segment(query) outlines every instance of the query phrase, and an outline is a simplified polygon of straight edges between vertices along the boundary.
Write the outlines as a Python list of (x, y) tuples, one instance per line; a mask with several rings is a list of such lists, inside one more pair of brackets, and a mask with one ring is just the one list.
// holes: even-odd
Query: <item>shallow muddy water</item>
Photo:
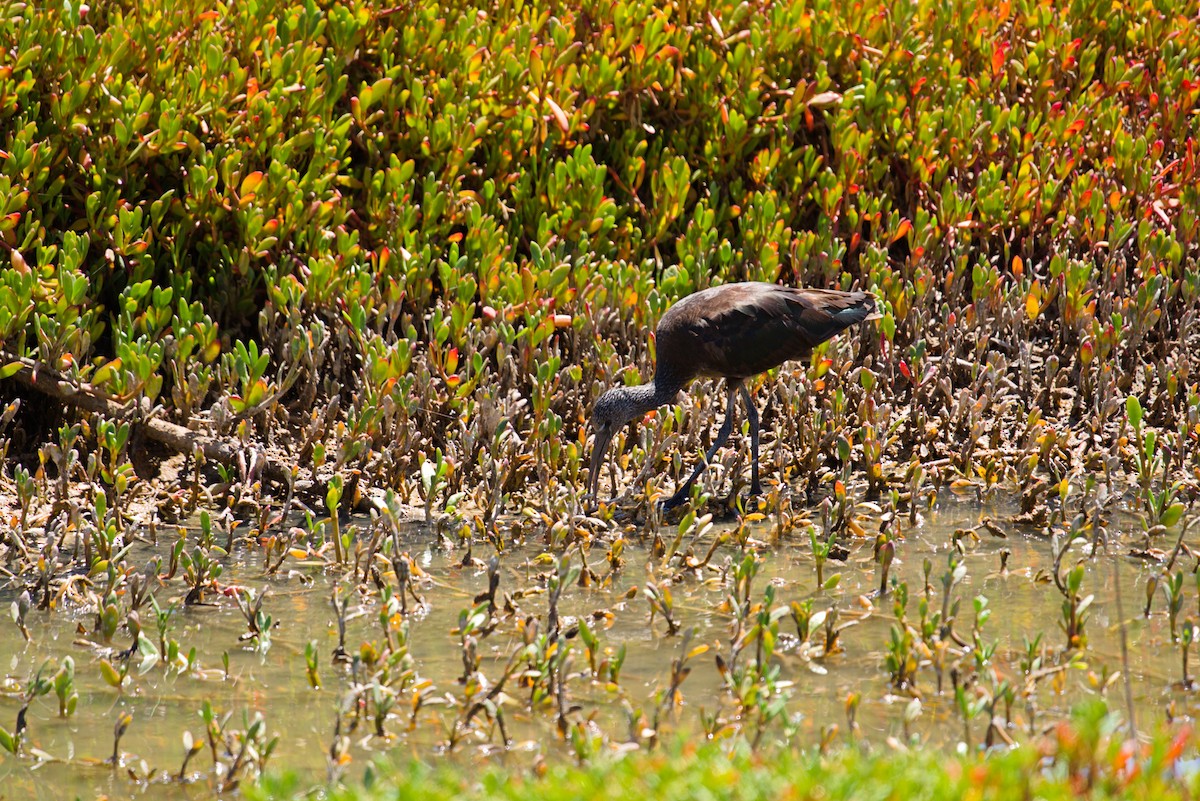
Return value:
[[(243, 548), (227, 559), (221, 583), (270, 589), (263, 606), (277, 624), (265, 654), (238, 640), (247, 623), (228, 597), (177, 612), (171, 634), (186, 651), (195, 647), (200, 670), (177, 676), (156, 665), (140, 676), (135, 654), (123, 694), (105, 683), (100, 672), (101, 650), (90, 644), (94, 615), (30, 612), (30, 642), (10, 623), (0, 626), (1, 724), (11, 731), (25, 684), (47, 658), (74, 658), (79, 699), (74, 715), (60, 719), (53, 692), (32, 702), (25, 745), (58, 761), (0, 758), (0, 798), (123, 797), (146, 792), (184, 798), (212, 796), (210, 781), (149, 787), (126, 776), (128, 766), (144, 777), (179, 773), (185, 731), (202, 740), (201, 704), (207, 699), (220, 714), (232, 713), (230, 728), (244, 728), (243, 716), (259, 713), (280, 740), (268, 768), (297, 771), (314, 782), (325, 779), (336, 714), (352, 680), (349, 670), (331, 662), (338, 634), (329, 598), (339, 576), (314, 564), (287, 565), (278, 578), (263, 578), (259, 553)], [(1047, 577), (1053, 562), (1051, 541), (1004, 523), (1008, 536), (967, 542), (955, 632), (969, 640), (976, 596), (986, 596), (991, 616), (982, 629), (982, 641), (996, 644), (990, 667), (1018, 689), (1008, 733), (1018, 742), (1058, 720), (1122, 664), (1113, 567), (1120, 568), (1133, 695), (1140, 727), (1151, 725), (1168, 714), (1192, 715), (1198, 701), (1179, 686), (1182, 647), (1171, 640), (1165, 592), (1158, 589), (1151, 618), (1144, 618), (1148, 563), (1125, 555), (1143, 536), (1131, 526), (1115, 530), (1110, 554), (1087, 559), (1083, 545), (1073, 547), (1064, 564), (1084, 560), (1083, 594), (1096, 594), (1085, 627), (1087, 642), (1076, 665), (1050, 673), (1037, 686), (1033, 720), (1021, 695), (1024, 640), (1041, 633), (1045, 668), (1063, 664), (1062, 597)], [(902, 739), (912, 694), (894, 690), (884, 658), (895, 619), (892, 597), (871, 598), (880, 581), (871, 539), (838, 540), (850, 550), (844, 562), (827, 562), (824, 575), (842, 574), (835, 590), (818, 592), (808, 535), (799, 530), (777, 545), (756, 548), (763, 560), (750, 597), (757, 602), (772, 583), (777, 607), (814, 598), (814, 610), (838, 607), (841, 651), (827, 655), (798, 650), (791, 616), (780, 617), (776, 663), (790, 686), (786, 710), (797, 745), (815, 746), (832, 723), (839, 726), (834, 742), (849, 740), (845, 698), (859, 694), (856, 737), (882, 747), (890, 737)], [(483, 567), (462, 568), (463, 549), (432, 549), (430, 534), (414, 527), (403, 545), (426, 574), (417, 587), (425, 605), (410, 617), (409, 649), (419, 676), (433, 684), (432, 696), (409, 731), (409, 704), (402, 698), (388, 723), (389, 740), (377, 739), (366, 721), (352, 735), (346, 778), (357, 778), (374, 757), (444, 759), (443, 745), (456, 709), (437, 700), (463, 695), (461, 638), (452, 631), (489, 580)], [(587, 667), (582, 641), (575, 638), (568, 690), (575, 717), (589, 718), (612, 746), (630, 741), (630, 708), (652, 710), (682, 646), (639, 593), (654, 559), (639, 535), (626, 535), (625, 565), (608, 586), (567, 587), (560, 606), (563, 616), (591, 616), (603, 649), (628, 651), (617, 690), (578, 674)], [(695, 628), (691, 645), (708, 644), (680, 688), (682, 700), (659, 725), (663, 736), (703, 737), (702, 713), (733, 713), (715, 657), (729, 652), (728, 571), (719, 570), (737, 557), (732, 547), (719, 550), (710, 567), (672, 585), (676, 617), (683, 628)], [(1005, 503), (946, 497), (916, 526), (901, 525), (891, 575), (909, 586), (908, 621), (916, 625), (924, 559), (931, 559), (932, 606), (939, 607), (952, 533), (989, 517), (1003, 521), (1016, 510)], [(558, 731), (553, 704), (530, 709), (525, 692), (513, 688), (504, 721), (513, 744), (506, 752), (496, 731), (467, 736), (449, 758), (462, 761), (572, 758)], [(924, 706), (909, 732), (936, 747), (954, 748), (964, 736), (947, 669), (943, 695), (936, 694), (936, 672), (926, 664), (915, 679)], [(550, 562), (533, 546), (502, 554), (500, 595), (534, 587)], [(380, 640), (378, 596), (351, 593), (346, 648), (353, 655), (366, 640)], [(480, 641), (481, 673), (494, 679), (520, 643), (514, 617)], [(134, 716), (120, 744), (122, 768), (101, 764), (113, 752), (113, 727), (123, 710)], [(518, 617), (546, 615), (546, 594), (537, 592), (517, 598)], [(309, 641), (316, 641), (322, 689), (309, 688), (304, 651)], [(1194, 581), (1185, 576), (1186, 599), (1179, 621), (1197, 615)], [(1106, 689), (1110, 707), (1125, 710), (1124, 684), (1116, 680)], [(161, 605), (183, 598), (177, 580), (155, 591)], [(736, 525), (718, 522), (694, 547), (702, 556), (716, 534)], [(212, 771), (207, 747), (195, 756), (188, 773)], [(589, 565), (604, 577), (603, 545), (589, 553)], [(130, 558), (135, 565), (155, 553), (150, 545), (138, 545)], [(986, 725), (981, 717), (973, 723), (973, 744), (980, 744)], [(1175, 568), (1190, 572), (1194, 559), (1182, 554)], [(491, 547), (476, 543), (475, 557), (490, 558)], [(5, 588), (0, 603), (6, 611), (16, 594)], [(148, 636), (155, 637), (149, 611), (141, 617)], [(117, 649), (129, 645), (124, 630), (113, 639)], [(1002, 549), (1010, 551), (1005, 573), (1000, 571)], [(768, 520), (752, 536), (769, 537)], [(1169, 551), (1174, 539), (1154, 543)], [(872, 531), (869, 511), (860, 520)]]

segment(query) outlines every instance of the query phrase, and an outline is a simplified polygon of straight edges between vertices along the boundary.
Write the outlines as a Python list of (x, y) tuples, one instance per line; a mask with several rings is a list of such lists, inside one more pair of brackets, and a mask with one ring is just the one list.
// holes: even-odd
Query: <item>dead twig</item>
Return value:
[[(20, 358), (0, 351), (0, 361), (7, 363), (20, 362), (22, 366), (11, 378), (19, 384), (68, 405), (90, 413), (116, 419), (130, 418), (131, 405), (115, 402), (87, 383), (73, 381), (43, 364), (27, 358)], [(205, 459), (228, 465), (236, 463), (239, 447), (228, 442), (161, 419), (149, 418), (136, 422), (149, 438), (177, 452), (190, 455), (198, 451), (204, 454)], [(271, 481), (286, 484), (291, 473), (290, 468), (265, 456), (262, 462), (262, 474)]]

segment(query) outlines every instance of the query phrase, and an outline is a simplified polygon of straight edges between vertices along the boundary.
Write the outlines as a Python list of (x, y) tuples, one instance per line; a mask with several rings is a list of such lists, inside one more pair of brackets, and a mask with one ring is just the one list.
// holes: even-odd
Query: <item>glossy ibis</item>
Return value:
[(657, 364), (653, 380), (641, 385), (609, 389), (596, 401), (592, 414), (594, 442), (590, 463), (588, 495), (597, 497), (600, 471), (610, 441), (620, 427), (665, 404), (672, 403), (683, 388), (696, 377), (725, 378), (727, 390), (726, 418), (703, 461), (663, 507), (670, 510), (688, 497), (692, 485), (732, 432), (735, 396), (740, 394), (746, 406), (750, 429), (752, 464), (751, 495), (761, 494), (758, 459), (759, 416), (744, 380), (788, 361), (809, 356), (811, 349), (852, 325), (867, 319), (874, 309), (874, 299), (869, 293), (795, 288), (760, 282), (725, 284), (700, 291), (678, 301), (663, 316), (656, 330)]

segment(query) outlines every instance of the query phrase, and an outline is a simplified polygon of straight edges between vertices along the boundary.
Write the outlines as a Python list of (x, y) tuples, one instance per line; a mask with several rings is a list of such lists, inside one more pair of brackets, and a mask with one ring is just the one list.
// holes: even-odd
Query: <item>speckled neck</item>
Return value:
[(673, 402), (679, 389), (668, 386), (660, 386), (653, 380), (645, 384), (634, 386), (617, 388), (614, 392), (618, 395), (622, 416), (627, 420), (633, 420), (663, 405)]

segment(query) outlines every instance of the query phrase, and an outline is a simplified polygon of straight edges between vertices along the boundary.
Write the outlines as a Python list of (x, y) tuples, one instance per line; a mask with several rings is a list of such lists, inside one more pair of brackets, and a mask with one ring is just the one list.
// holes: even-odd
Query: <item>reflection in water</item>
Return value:
[[(323, 780), (338, 706), (350, 685), (349, 671), (330, 662), (338, 636), (329, 598), (335, 577), (314, 566), (297, 566), (287, 578), (264, 579), (255, 553), (238, 553), (228, 564), (222, 580), (269, 591), (264, 607), (278, 624), (265, 655), (240, 641), (246, 622), (229, 599), (179, 612), (171, 634), (185, 650), (196, 648), (202, 673), (166, 676), (160, 664), (140, 676), (135, 656), (123, 696), (102, 680), (99, 654), (77, 627), (91, 631), (94, 618), (65, 611), (29, 614), (32, 642), (27, 644), (13, 624), (0, 627), (0, 666), (6, 679), (0, 721), (11, 732), (24, 684), (48, 657), (74, 656), (80, 699), (75, 715), (60, 720), (53, 692), (33, 702), (26, 744), (68, 764), (42, 764), (0, 757), (1, 796), (39, 798), (137, 794), (138, 788), (108, 766), (88, 763), (111, 755), (113, 726), (122, 710), (134, 715), (120, 748), (139, 767), (177, 773), (184, 757), (183, 732), (204, 738), (199, 710), (206, 699), (238, 729), (258, 711), (281, 738), (270, 767), (295, 770), (316, 781)], [(966, 573), (953, 595), (961, 601), (954, 632), (970, 640), (977, 595), (986, 596), (990, 617), (982, 628), (982, 640), (996, 645), (989, 669), (1016, 689), (1010, 734), (1017, 740), (1061, 718), (1075, 700), (1108, 687), (1113, 707), (1123, 707), (1121, 684), (1110, 679), (1120, 668), (1119, 626), (1112, 597), (1114, 562), (1121, 570), (1134, 696), (1142, 726), (1160, 718), (1167, 703), (1186, 703), (1178, 688), (1181, 648), (1173, 643), (1161, 595), (1149, 620), (1142, 617), (1148, 575), (1142, 562), (1101, 554), (1084, 562), (1083, 594), (1095, 594), (1086, 625), (1087, 647), (1077, 663), (1063, 670), (1062, 596), (1047, 578), (1052, 567), (1051, 543), (1009, 526), (1008, 538), (964, 539)], [(792, 694), (785, 710), (800, 745), (815, 745), (824, 736), (847, 738), (847, 697), (858, 693), (857, 735), (876, 743), (908, 733), (940, 746), (953, 746), (964, 736), (947, 669), (942, 696), (936, 694), (936, 671), (929, 663), (917, 668), (915, 683), (923, 702), (919, 715), (906, 723), (913, 693), (893, 689), (885, 659), (895, 619), (892, 598), (870, 599), (879, 582), (871, 540), (849, 541), (845, 561), (827, 563), (825, 574), (842, 574), (836, 590), (815, 593), (816, 573), (807, 535), (799, 532), (777, 547), (760, 549), (764, 559), (750, 596), (757, 601), (770, 583), (778, 606), (811, 600), (814, 613), (837, 606), (842, 651), (821, 658), (819, 648), (798, 646), (791, 616), (781, 617), (777, 662)], [(651, 710), (666, 687), (683, 638), (666, 636), (661, 617), (649, 625), (649, 606), (640, 591), (650, 553), (630, 543), (625, 548), (625, 568), (607, 585), (566, 588), (560, 614), (590, 620), (603, 648), (627, 647), (618, 690), (579, 676), (570, 682), (571, 699), (614, 744), (628, 740), (633, 709)], [(435, 688), (411, 732), (405, 701), (394, 710), (387, 742), (371, 736), (366, 722), (351, 736), (352, 776), (376, 753), (433, 758), (455, 713), (436, 701), (463, 693), (458, 617), (488, 585), (484, 568), (458, 568), (463, 553), (430, 549), (420, 531), (411, 532), (407, 546), (428, 577), (419, 588), (427, 608), (412, 616), (409, 648), (418, 674)], [(729, 569), (736, 554), (720, 550), (710, 569), (697, 571), (670, 587), (676, 619), (710, 650), (690, 661), (691, 672), (681, 686), (682, 704), (662, 720), (664, 730), (700, 734), (703, 716), (731, 710), (716, 658), (730, 648)], [(1001, 519), (1013, 509), (949, 499), (918, 528), (902, 529), (890, 575), (908, 584), (908, 623), (917, 626), (925, 559), (932, 561), (930, 607), (939, 610), (952, 533), (990, 515)], [(548, 564), (534, 549), (516, 549), (502, 555), (500, 593), (513, 595), (518, 613), (480, 641), (483, 675), (496, 677), (520, 643), (516, 620), (546, 613), (546, 595), (530, 591)], [(527, 760), (535, 753), (566, 754), (552, 705), (529, 713), (527, 696), (514, 684), (505, 722), (516, 747), (506, 753), (492, 742), (467, 738), (453, 758)], [(349, 594), (348, 651), (378, 637), (378, 595)], [(1033, 717), (1022, 693), (1027, 645), (1041, 633), (1044, 657)], [(316, 640), (323, 689), (312, 690), (306, 678), (305, 645)], [(156, 591), (161, 605), (182, 601), (178, 581)], [(581, 640), (576, 638), (573, 671), (587, 667)], [(207, 748), (195, 756), (191, 769), (211, 770)], [(204, 796), (208, 784), (172, 791), (182, 797)], [(597, 574), (607, 574), (599, 547), (588, 558)], [(1071, 564), (1086, 556), (1079, 545), (1066, 558)], [(0, 595), (6, 609), (16, 595), (7, 587)], [(1010, 552), (1002, 573), (1001, 550)], [(708, 538), (731, 526), (716, 525)]]

